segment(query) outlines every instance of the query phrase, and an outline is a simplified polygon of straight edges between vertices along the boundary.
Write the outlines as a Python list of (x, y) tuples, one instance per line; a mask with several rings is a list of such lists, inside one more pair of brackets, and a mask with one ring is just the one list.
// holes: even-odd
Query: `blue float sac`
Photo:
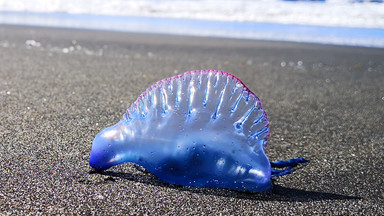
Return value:
[[(224, 188), (242, 191), (261, 192), (269, 190), (272, 186), (271, 177), (289, 174), (297, 164), (308, 162), (302, 158), (270, 163), (265, 153), (269, 132), (267, 115), (262, 108), (259, 98), (252, 92), (236, 77), (228, 73), (220, 71), (192, 71), (157, 82), (140, 95), (138, 99), (131, 106), (116, 125), (105, 129), (97, 135), (93, 142), (89, 163), (95, 169), (100, 171), (125, 162), (131, 162), (142, 166), (166, 183), (188, 186)], [(271, 168), (275, 168), (288, 167), (281, 170)]]

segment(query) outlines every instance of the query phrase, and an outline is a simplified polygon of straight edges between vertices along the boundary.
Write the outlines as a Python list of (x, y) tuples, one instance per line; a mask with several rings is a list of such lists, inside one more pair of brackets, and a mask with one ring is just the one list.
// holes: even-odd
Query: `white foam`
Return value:
[(102, 0), (32, 0), (28, 1), (22, 0), (14, 0), (10, 1), (0, 1), (0, 11), (51, 13), (60, 12), (74, 14), (86, 14), (103, 15), (140, 16), (174, 18), (201, 19), (208, 20), (250, 22), (260, 22), (288, 24), (351, 27), (374, 28), (384, 28), (384, 4), (371, 2), (353, 3), (349, 0), (328, 0), (324, 2), (318, 2), (298, 1), (294, 2), (275, 0), (224, 0), (220, 1), (214, 0), (181, 0), (177, 1), (171, 0), (112, 0), (108, 1)]

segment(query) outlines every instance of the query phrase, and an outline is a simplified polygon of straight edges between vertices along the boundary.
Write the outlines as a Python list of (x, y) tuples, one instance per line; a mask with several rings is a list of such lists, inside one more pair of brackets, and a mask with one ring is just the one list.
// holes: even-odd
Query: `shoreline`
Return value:
[(380, 28), (370, 28), (348, 27), (326, 26), (274, 23), (250, 22), (218, 21), (210, 20), (165, 18), (159, 17), (121, 16), (84, 14), (48, 13), (22, 12), (13, 12), (3, 11), (0, 14), (0, 23), (3, 24), (37, 27), (46, 27), (59, 28), (109, 31), (135, 33), (160, 34), (186, 36), (215, 37), (231, 39), (231, 38), (240, 39), (264, 40), (311, 43), (336, 45), (355, 46), (384, 48), (384, 29)]
[[(193, 46), (203, 42), (203, 44), (209, 47), (215, 47), (226, 41), (231, 41), (242, 47), (247, 46), (250, 44), (257, 44), (263, 46), (273, 46), (277, 45), (287, 47), (299, 47), (301, 48), (309, 46), (317, 47), (321, 49), (332, 47), (338, 47), (348, 49), (354, 49), (358, 50), (369, 49), (376, 50), (380, 52), (384, 49), (381, 47), (375, 47), (352, 45), (318, 43), (314, 42), (304, 42), (292, 41), (276, 40), (260, 39), (238, 38), (234, 38), (214, 36), (179, 35), (178, 34), (160, 33), (136, 32), (106, 30), (65, 27), (37, 26), (39, 25), (27, 25), (1, 24), (0, 22), (0, 27), (10, 28), (20, 33), (24, 29), (32, 29), (56, 32), (54, 31), (63, 32), (77, 32), (80, 37), (85, 34), (80, 33), (92, 32), (96, 33), (98, 39), (102, 36), (99, 35), (107, 35), (112, 37), (121, 41), (118, 35), (128, 35), (132, 37), (138, 37), (133, 40), (142, 43), (153, 43), (150, 41), (144, 41), (155, 37), (163, 41), (169, 42), (168, 38), (176, 38), (171, 44), (178, 45), (182, 44), (186, 46)], [(187, 40), (191, 40), (191, 44), (183, 43)], [(129, 37), (127, 40), (132, 41)], [(3, 42), (8, 40), (0, 40)], [(59, 36), (57, 33), (55, 36)]]

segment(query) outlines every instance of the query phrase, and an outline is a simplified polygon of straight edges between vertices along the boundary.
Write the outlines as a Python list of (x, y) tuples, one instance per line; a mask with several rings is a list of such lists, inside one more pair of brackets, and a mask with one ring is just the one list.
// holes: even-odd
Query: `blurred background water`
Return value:
[(248, 39), (287, 41), (331, 44), (376, 47), (384, 47), (384, 4), (382, 0), (300, 0), (170, 0), (33, 0), (0, 0), (0, 23), (7, 24), (42, 26), (133, 32), (170, 34)]

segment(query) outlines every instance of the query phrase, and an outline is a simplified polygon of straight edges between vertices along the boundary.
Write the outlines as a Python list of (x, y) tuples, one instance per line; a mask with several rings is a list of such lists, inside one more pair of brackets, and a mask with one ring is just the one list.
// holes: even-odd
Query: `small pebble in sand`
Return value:
[(86, 55), (93, 55), (94, 53), (94, 52), (88, 49), (84, 48), (83, 50)]
[(298, 61), (297, 64), (299, 67), (303, 65), (303, 62), (302, 61)]
[(98, 53), (96, 54), (99, 56), (103, 56), (103, 49), (99, 49)]
[(41, 43), (34, 40), (26, 40), (26, 42), (25, 43), (27, 48), (36, 47), (40, 47), (41, 45)]
[(106, 176), (105, 178), (104, 176), (104, 181), (115, 181), (115, 179), (114, 178), (110, 176)]
[(0, 46), (5, 48), (8, 47), (9, 47), (9, 42), (7, 41), (0, 41)]
[(105, 197), (99, 194), (95, 196), (97, 197), (95, 198), (100, 199), (104, 199)]

